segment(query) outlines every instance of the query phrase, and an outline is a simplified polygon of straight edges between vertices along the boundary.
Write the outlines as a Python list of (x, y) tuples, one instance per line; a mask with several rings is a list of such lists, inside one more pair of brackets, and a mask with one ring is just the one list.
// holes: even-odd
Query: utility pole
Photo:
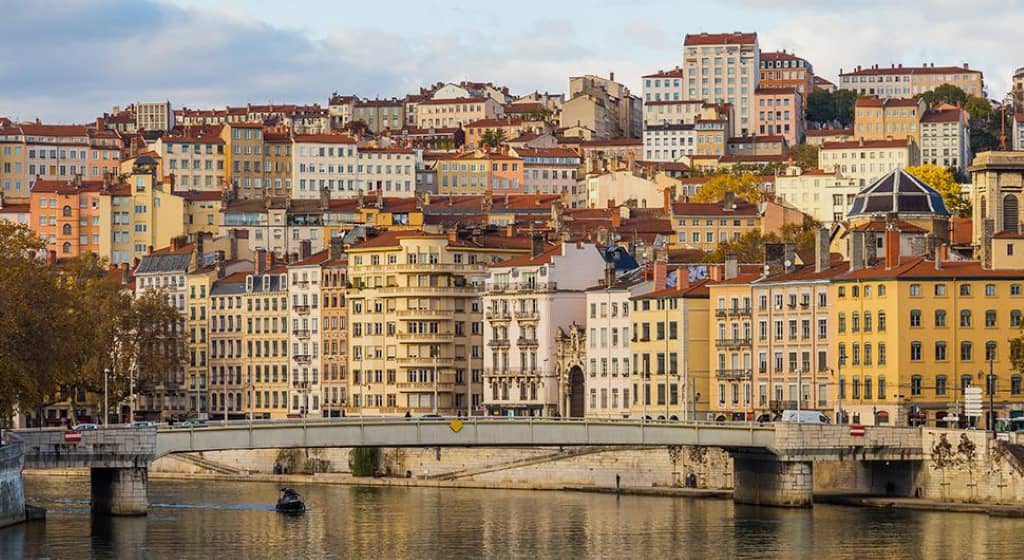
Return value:
[(108, 413), (109, 409), (108, 402), (108, 379), (110, 371), (110, 368), (104, 368), (104, 396), (103, 401), (104, 405), (103, 420), (103, 425), (106, 426), (108, 425)]

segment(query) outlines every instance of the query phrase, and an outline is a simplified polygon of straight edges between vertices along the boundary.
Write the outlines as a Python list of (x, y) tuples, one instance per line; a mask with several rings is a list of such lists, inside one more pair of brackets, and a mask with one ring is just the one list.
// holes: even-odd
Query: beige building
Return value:
[(239, 195), (243, 198), (264, 198), (266, 186), (263, 175), (263, 157), (264, 151), (263, 128), (260, 123), (237, 122), (224, 125), (221, 131), (221, 137), (225, 144), (225, 179), (229, 185), (238, 189)]
[(168, 131), (174, 128), (174, 112), (169, 101), (161, 102), (146, 103), (140, 102), (134, 104), (133, 109), (137, 128), (149, 131)]
[(842, 222), (861, 188), (860, 179), (844, 177), (840, 172), (834, 171), (827, 172), (819, 169), (802, 170), (799, 166), (789, 166), (775, 177), (775, 200), (787, 207), (795, 209), (809, 216), (816, 221), (823, 224)]
[(911, 138), (896, 140), (860, 140), (843, 142), (827, 142), (822, 145), (819, 152), (819, 167), (827, 172), (839, 172), (845, 177), (857, 179), (863, 187), (893, 170), (919, 165), (919, 152), (916, 142)]
[(482, 392), (483, 347), (481, 293), (488, 263), (524, 252), (519, 239), (484, 236), (474, 240), (410, 230), (385, 232), (348, 249), (349, 282), (353, 285), (348, 293), (349, 407), (354, 412), (371, 415), (440, 413), (450, 415), (481, 412)]
[(875, 65), (866, 68), (859, 66), (848, 72), (840, 71), (840, 88), (854, 91), (861, 95), (869, 95), (881, 97), (898, 97), (909, 98), (931, 90), (943, 84), (955, 85), (969, 95), (984, 97), (985, 91), (982, 72), (969, 68), (966, 63), (961, 66), (944, 66), (936, 67), (934, 63), (917, 67), (898, 65), (892, 65), (888, 68)]
[(728, 104), (732, 112), (730, 136), (740, 136), (754, 133), (754, 91), (760, 81), (760, 51), (756, 33), (737, 33), (687, 34), (683, 43), (684, 99), (705, 101), (709, 103)]
[(676, 234), (672, 241), (672, 246), (707, 251), (713, 251), (723, 242), (736, 240), (749, 231), (761, 231), (762, 223), (760, 206), (737, 199), (728, 199), (722, 202), (709, 203), (675, 202), (671, 205), (670, 219)]
[(221, 125), (206, 128), (196, 127), (188, 127), (165, 133), (153, 143), (153, 149), (161, 158), (164, 178), (169, 180), (173, 176), (174, 191), (202, 190), (213, 191), (221, 191), (226, 184), (225, 159), (225, 143), (221, 136)]
[(464, 97), (460, 98), (431, 99), (418, 102), (416, 110), (416, 127), (426, 129), (448, 127), (464, 127), (470, 123), (484, 119), (494, 119), (504, 115), (503, 106), (490, 97)]
[(386, 130), (397, 130), (405, 127), (405, 103), (403, 99), (391, 98), (393, 99), (374, 99), (356, 100), (353, 106), (351, 120), (364, 122), (370, 131), (376, 133)]
[(642, 130), (641, 100), (631, 93), (627, 87), (614, 81), (614, 73), (608, 78), (591, 75), (570, 77), (568, 98), (563, 105), (560, 117), (560, 128), (579, 127), (593, 131), (592, 139), (630, 138), (639, 138)]
[(867, 140), (878, 140), (912, 138), (916, 144), (920, 145), (920, 123), (926, 107), (923, 100), (911, 98), (889, 98), (863, 97), (856, 100), (854, 124), (855, 137)]
[(628, 205), (638, 208), (660, 208), (664, 206), (665, 197), (663, 193), (663, 188), (653, 181), (627, 170), (617, 170), (596, 174), (586, 176), (586, 186), (587, 208), (604, 208)]
[(925, 112), (921, 120), (921, 142), (921, 164), (931, 164), (964, 171), (971, 161), (969, 118), (968, 113), (957, 107), (939, 108)]

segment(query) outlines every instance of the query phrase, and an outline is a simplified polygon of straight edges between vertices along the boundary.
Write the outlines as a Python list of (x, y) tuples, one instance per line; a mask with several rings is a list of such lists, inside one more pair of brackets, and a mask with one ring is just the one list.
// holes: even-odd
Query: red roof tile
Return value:
[(728, 45), (737, 44), (754, 44), (757, 40), (757, 33), (726, 33), (710, 34), (706, 33), (694, 34), (687, 34), (684, 40), (684, 45), (688, 46), (695, 45), (720, 45), (724, 44)]

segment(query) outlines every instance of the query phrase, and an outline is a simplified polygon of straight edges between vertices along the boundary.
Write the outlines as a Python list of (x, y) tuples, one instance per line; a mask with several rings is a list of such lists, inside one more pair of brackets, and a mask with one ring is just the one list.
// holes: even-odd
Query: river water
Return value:
[(94, 518), (88, 513), (88, 478), (28, 478), (25, 490), (30, 502), (48, 508), (48, 520), (0, 530), (0, 558), (106, 559), (110, 558), (195, 559), (304, 558), (439, 559), (479, 558), (572, 559), (750, 558), (795, 560), (805, 558), (923, 559), (944, 558), (1021, 558), (1024, 554), (1024, 520), (990, 518), (985, 515), (816, 506), (811, 511), (739, 506), (729, 501), (537, 491), (358, 487), (323, 485), (296, 486), (311, 510), (303, 516), (289, 517), (272, 511), (279, 487), (268, 483), (151, 480), (150, 484), (151, 514), (142, 518)]

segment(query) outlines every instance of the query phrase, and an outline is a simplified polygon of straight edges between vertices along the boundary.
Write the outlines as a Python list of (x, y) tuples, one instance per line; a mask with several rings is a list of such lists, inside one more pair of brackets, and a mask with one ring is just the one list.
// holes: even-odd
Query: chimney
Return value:
[(544, 251), (545, 242), (543, 234), (533, 233), (531, 239), (531, 256), (536, 257), (542, 254)]
[(795, 269), (796, 255), (796, 243), (788, 242), (784, 244), (784, 253), (783, 270), (787, 273), (791, 272)]
[(726, 210), (731, 210), (734, 208), (736, 199), (735, 193), (731, 191), (724, 192), (724, 198), (723, 205)]
[(266, 272), (265, 264), (266, 260), (267, 250), (263, 248), (256, 249), (255, 267), (255, 271), (257, 275), (261, 275)]
[(676, 287), (677, 291), (683, 291), (687, 290), (690, 286), (689, 279), (689, 268), (684, 266), (676, 268)]
[(300, 241), (300, 259), (304, 260), (311, 256), (311, 250), (312, 244), (311, 240), (304, 240)]
[(886, 229), (884, 241), (885, 247), (885, 265), (887, 270), (891, 270), (899, 266), (900, 254), (900, 233), (892, 224)]
[(982, 267), (987, 270), (992, 268), (992, 241), (994, 234), (995, 223), (993, 218), (983, 219), (980, 244), (980, 248)]
[(615, 77), (614, 72), (609, 72), (609, 81), (615, 82), (614, 81)]
[(654, 286), (653, 287), (653, 291), (659, 291), (665, 289), (667, 270), (667, 262), (657, 257), (652, 266)]
[(946, 244), (940, 244), (940, 247), (935, 252), (935, 270), (942, 270), (942, 264), (943, 250)]
[(447, 231), (449, 243), (450, 244), (454, 243), (458, 241), (458, 231), (456, 226), (452, 228)]
[(216, 265), (217, 278), (221, 279), (225, 277), (226, 273), (225, 252), (223, 251), (217, 251), (215, 259)]
[(320, 189), (320, 210), (326, 210), (329, 208), (330, 196), (330, 191), (325, 187)]
[(622, 217), (620, 212), (614, 209), (610, 212), (611, 224), (612, 228), (616, 230), (621, 227), (621, 221)]
[(815, 253), (816, 257), (815, 268), (816, 272), (821, 273), (829, 267), (830, 263), (830, 228), (827, 226), (823, 226), (817, 229), (815, 239)]
[(510, 223), (506, 225), (505, 230), (505, 236), (509, 238), (513, 237), (514, 235), (514, 225)]
[(857, 271), (863, 269), (865, 265), (864, 258), (864, 232), (860, 231), (852, 231), (849, 238), (850, 248), (849, 246), (850, 268), (850, 272)]
[(616, 271), (615, 266), (613, 262), (606, 262), (605, 266), (604, 275), (604, 284), (606, 288), (610, 287), (614, 284), (616, 276)]
[(344, 245), (343, 247), (344, 237), (331, 237), (329, 243), (329, 258), (332, 260), (339, 259), (343, 254)]
[(736, 255), (732, 254), (726, 256), (724, 268), (724, 280), (730, 280), (737, 277), (739, 273), (738, 259)]

